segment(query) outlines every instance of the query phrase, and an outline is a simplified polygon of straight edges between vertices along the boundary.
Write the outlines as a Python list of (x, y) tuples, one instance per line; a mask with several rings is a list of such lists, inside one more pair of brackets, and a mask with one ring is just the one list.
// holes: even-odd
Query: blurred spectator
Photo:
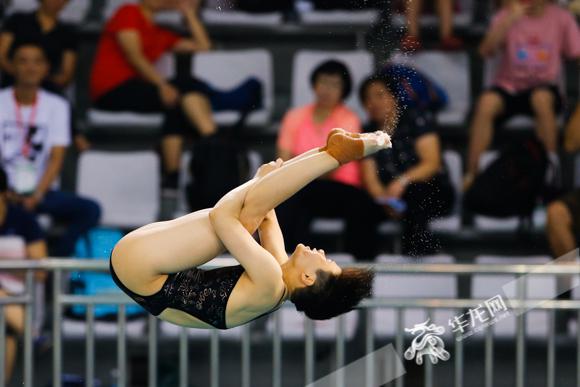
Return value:
[[(7, 199), (8, 188), (7, 183), (7, 177), (4, 171), (0, 168), (0, 236), (17, 236), (22, 238), (25, 243), (25, 253), (27, 258), (32, 259), (44, 259), (47, 255), (47, 251), (42, 232), (33, 214), (18, 206), (9, 203)], [(24, 308), (20, 305), (13, 305), (4, 307), (4, 311), (7, 325), (6, 346), (5, 383), (9, 382), (12, 374), (15, 362), (17, 350), (17, 337), (22, 334), (24, 327)], [(5, 297), (11, 294), (10, 288), (14, 281), (20, 282), (21, 278), (17, 278), (11, 273), (0, 273), (0, 297)], [(45, 280), (45, 272), (36, 272), (38, 280)], [(0, 260), (2, 257), (2, 252), (0, 252)]]
[(569, 7), (570, 11), (578, 17), (579, 15), (580, 17), (580, 0), (572, 0), (571, 2), (570, 0)]
[[(18, 336), (22, 335), (24, 328), (24, 307), (20, 305), (9, 305), (4, 307), (4, 311), (6, 320), (5, 355), (5, 372), (4, 383), (9, 384), (13, 372), (17, 354), (17, 350)], [(9, 296), (9, 293), (0, 288), (0, 298)]]
[[(439, 33), (441, 41), (440, 46), (441, 50), (460, 50), (463, 46), (463, 41), (457, 37), (453, 35), (453, 0), (437, 0), (436, 3), (437, 12), (440, 18)], [(421, 13), (423, 0), (407, 0), (405, 13), (407, 18), (408, 27), (408, 31), (401, 41), (401, 49), (405, 51), (412, 51), (420, 49), (422, 47), (420, 39), (419, 17)]]
[(388, 217), (401, 220), (403, 227), (403, 254), (416, 256), (436, 253), (437, 247), (428, 228), (428, 223), (431, 219), (448, 214), (453, 207), (454, 193), (444, 164), (441, 160), (441, 150), (439, 137), (435, 130), (435, 123), (432, 113), (412, 108), (402, 109), (393, 92), (397, 88), (392, 80), (379, 75), (366, 79), (360, 87), (360, 99), (369, 116), (369, 123), (365, 127), (366, 132), (381, 130), (391, 133), (393, 148), (381, 151), (372, 157), (362, 161), (362, 177), (364, 185), (375, 201), (383, 206)]
[[(278, 214), (288, 246), (309, 240), (310, 236), (308, 232), (311, 219), (315, 217), (340, 217), (346, 221), (346, 237), (345, 250), (361, 260), (373, 259), (376, 252), (376, 229), (378, 220), (376, 208), (372, 200), (361, 188), (359, 162), (350, 162), (324, 177), (312, 182), (287, 201), (278, 207)], [(351, 77), (346, 66), (341, 62), (330, 60), (319, 65), (311, 75), (311, 83), (316, 99), (313, 104), (293, 109), (284, 116), (277, 142), (278, 156), (285, 160), (326, 143), (327, 134), (337, 126), (356, 133), (361, 131), (359, 117), (342, 103), (351, 91), (352, 85)]]
[[(565, 194), (558, 199), (550, 203), (547, 209), (547, 225), (546, 229), (548, 241), (554, 258), (559, 260), (559, 262), (574, 262), (577, 258), (576, 254), (570, 254), (574, 249), (578, 248), (580, 235), (580, 189), (577, 189)], [(571, 153), (580, 151), (580, 102), (577, 107), (566, 128), (565, 135), (564, 145), (566, 152)], [(572, 278), (558, 276), (558, 299), (571, 299)], [(557, 315), (557, 330), (561, 332), (566, 330), (567, 321), (575, 314), (563, 314)]]
[[(250, 111), (250, 106), (257, 107), (256, 95), (260, 84), (254, 79), (249, 79), (232, 92), (218, 92), (200, 80), (188, 77), (179, 77), (173, 80), (165, 80), (153, 65), (163, 54), (170, 52), (189, 53), (209, 50), (211, 43), (206, 31), (197, 14), (199, 0), (180, 0), (168, 3), (157, 0), (143, 0), (138, 4), (129, 4), (121, 7), (107, 23), (102, 34), (93, 65), (90, 84), (91, 98), (97, 108), (110, 111), (165, 112), (165, 118), (162, 129), (162, 148), (164, 171), (163, 187), (173, 190), (177, 188), (183, 137), (191, 124), (200, 135), (206, 137), (215, 134), (217, 129), (211, 110), (229, 110)], [(191, 32), (191, 37), (183, 38), (171, 31), (155, 24), (153, 20), (155, 14), (168, 8), (176, 5), (184, 16)]]
[(577, 152), (580, 148), (580, 101), (576, 107), (576, 108), (569, 121), (565, 130), (564, 139), (564, 148), (566, 152), (570, 153)]
[(502, 10), (497, 13), (487, 34), (480, 47), (480, 53), (485, 57), (499, 55), (501, 59), (492, 87), (481, 95), (477, 104), (471, 126), (467, 171), (464, 181), (465, 190), (471, 185), (478, 170), (478, 163), (480, 156), (490, 145), (495, 124), (501, 124), (513, 115), (526, 114), (535, 117), (536, 133), (548, 152), (552, 167), (549, 176), (555, 177), (559, 164), (556, 152), (557, 144), (557, 122), (556, 113), (561, 110), (562, 102), (557, 83), (561, 76), (562, 56), (573, 58), (580, 58), (580, 33), (576, 22), (569, 12), (545, 0), (534, 0), (527, 2), (513, 0), (509, 2)]
[(47, 214), (57, 220), (65, 222), (69, 225), (54, 250), (54, 255), (67, 256), (73, 253), (75, 242), (79, 236), (98, 224), (100, 213), (98, 204), (90, 200), (78, 197), (73, 194), (55, 189), (55, 184), (61, 171), (65, 151), (70, 142), (70, 112), (68, 103), (61, 97), (41, 89), (42, 81), (48, 72), (48, 61), (42, 46), (34, 43), (24, 43), (13, 50), (12, 65), (15, 81), (14, 86), (0, 91), (0, 150), (2, 167), (6, 170), (10, 189), (14, 192), (13, 199), (23, 205), (27, 210)]
[[(50, 71), (48, 77), (44, 80), (42, 87), (47, 90), (64, 96), (66, 90), (73, 82), (76, 69), (77, 57), (78, 35), (75, 27), (58, 20), (58, 16), (69, 0), (41, 0), (38, 10), (30, 13), (16, 13), (7, 18), (4, 22), (0, 34), (0, 68), (2, 72), (1, 83), (2, 87), (10, 86), (14, 83), (13, 70), (10, 58), (15, 48), (25, 42), (36, 42), (44, 47), (50, 64)], [(88, 149), (90, 145), (86, 137), (75, 129), (75, 125), (72, 125), (75, 145), (79, 152)]]

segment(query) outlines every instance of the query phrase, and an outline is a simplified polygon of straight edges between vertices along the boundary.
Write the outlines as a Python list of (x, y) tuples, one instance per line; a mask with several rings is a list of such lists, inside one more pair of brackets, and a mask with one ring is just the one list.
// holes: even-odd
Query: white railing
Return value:
[[(103, 260), (48, 259), (41, 261), (0, 261), (0, 270), (26, 270), (26, 291), (22, 295), (0, 298), (0, 305), (15, 304), (23, 305), (26, 313), (23, 340), (23, 367), (22, 386), (29, 387), (37, 385), (33, 379), (35, 367), (33, 360), (33, 308), (35, 304), (34, 271), (43, 270), (53, 273), (52, 314), (53, 355), (52, 366), (54, 387), (62, 387), (63, 355), (63, 312), (66, 306), (76, 304), (86, 304), (86, 354), (85, 365), (86, 387), (93, 387), (95, 373), (95, 304), (118, 304), (117, 339), (118, 387), (127, 386), (127, 340), (126, 336), (127, 322), (126, 306), (134, 302), (124, 294), (95, 296), (73, 295), (64, 291), (64, 274), (71, 271), (109, 271), (108, 262)], [(580, 264), (560, 265), (513, 265), (495, 264), (485, 265), (463, 264), (419, 264), (375, 264), (371, 266), (379, 273), (408, 273), (452, 274), (468, 276), (475, 274), (514, 274), (525, 278), (525, 274), (542, 275), (563, 275), (580, 274)], [(364, 339), (367, 354), (375, 351), (375, 333), (373, 329), (373, 311), (378, 308), (396, 308), (397, 333), (394, 339), (397, 353), (402, 355), (404, 342), (403, 311), (407, 308), (424, 308), (430, 313), (437, 309), (462, 310), (486, 301), (472, 298), (440, 299), (430, 298), (404, 299), (400, 298), (373, 298), (364, 301), (360, 306), (366, 316)], [(527, 283), (526, 279), (518, 282), (518, 299), (510, 299), (510, 307), (523, 311), (529, 308), (549, 311), (549, 331), (547, 339), (547, 387), (555, 386), (555, 314), (557, 310), (575, 310), (580, 322), (580, 300), (530, 300), (525, 297)], [(517, 314), (515, 381), (517, 387), (525, 386), (526, 367), (525, 350), (526, 344), (525, 325), (526, 313)], [(153, 387), (158, 384), (157, 365), (159, 339), (157, 318), (149, 315), (147, 343), (148, 349), (148, 384)], [(272, 387), (282, 387), (282, 344), (280, 313), (275, 313), (273, 328)], [(306, 319), (304, 343), (305, 386), (314, 382), (316, 364), (314, 354), (315, 343), (314, 324)], [(241, 337), (241, 387), (253, 386), (250, 373), (251, 365), (250, 353), (252, 344), (250, 326), (246, 325), (243, 329)], [(220, 386), (219, 330), (210, 330), (210, 379), (212, 387)], [(179, 337), (179, 386), (187, 386), (189, 362), (188, 355), (188, 328), (182, 328)], [(485, 369), (484, 382), (486, 387), (493, 385), (493, 329), (486, 329), (484, 341), (485, 349)], [(345, 359), (345, 317), (336, 318), (337, 329), (336, 340), (336, 369), (343, 367)], [(459, 340), (454, 342), (454, 378), (456, 387), (464, 386), (464, 368), (463, 342)], [(4, 309), (0, 306), (0, 365), (5, 361), (5, 320)], [(430, 387), (434, 386), (433, 365), (425, 361), (425, 386)], [(577, 361), (577, 377), (576, 386), (580, 387), (580, 329), (577, 329), (576, 345)], [(375, 372), (376, 364), (370, 363), (367, 368), (366, 387), (373, 387), (370, 376)], [(0, 367), (0, 387), (4, 386), (4, 367)], [(403, 386), (404, 379), (398, 378), (395, 385)], [(363, 267), (368, 265), (353, 265)]]

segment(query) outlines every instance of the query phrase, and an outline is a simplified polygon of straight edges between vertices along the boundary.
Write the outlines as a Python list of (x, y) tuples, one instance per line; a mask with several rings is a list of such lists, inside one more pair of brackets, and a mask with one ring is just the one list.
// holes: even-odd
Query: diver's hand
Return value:
[(259, 168), (254, 177), (256, 178), (260, 178), (265, 176), (271, 172), (279, 168), (283, 165), (283, 160), (279, 157), (277, 160), (264, 164)]

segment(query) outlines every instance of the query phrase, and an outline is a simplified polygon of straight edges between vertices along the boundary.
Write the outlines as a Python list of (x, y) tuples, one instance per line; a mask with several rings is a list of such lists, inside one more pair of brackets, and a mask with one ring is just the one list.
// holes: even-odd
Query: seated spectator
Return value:
[(564, 141), (564, 148), (566, 152), (570, 153), (577, 152), (580, 148), (580, 101), (577, 105), (575, 110), (571, 117), (565, 130)]
[(401, 220), (403, 227), (403, 254), (416, 256), (436, 253), (437, 247), (428, 229), (428, 223), (431, 219), (449, 214), (453, 206), (454, 194), (445, 166), (441, 159), (441, 150), (439, 137), (435, 130), (435, 123), (432, 113), (411, 108), (402, 109), (392, 90), (396, 90), (392, 80), (381, 76), (373, 76), (364, 81), (360, 89), (360, 99), (368, 114), (369, 122), (364, 131), (384, 130), (392, 135), (392, 149), (380, 151), (372, 157), (362, 161), (362, 174), (363, 184), (376, 202), (383, 205), (388, 217)]
[[(91, 98), (97, 108), (110, 111), (157, 112), (165, 112), (165, 118), (162, 129), (163, 137), (161, 147), (163, 158), (164, 172), (163, 187), (173, 190), (177, 188), (183, 137), (188, 126), (192, 125), (200, 135), (206, 137), (216, 133), (217, 127), (212, 115), (212, 110), (246, 110), (249, 105), (256, 104), (250, 97), (238, 94), (234, 96), (218, 92), (199, 80), (191, 78), (167, 80), (155, 69), (154, 64), (162, 55), (169, 52), (186, 53), (205, 51), (210, 48), (211, 42), (197, 14), (199, 1), (195, 0), (180, 0), (176, 2), (184, 16), (191, 32), (191, 37), (183, 38), (171, 31), (155, 24), (153, 20), (155, 14), (168, 8), (164, 3), (157, 0), (143, 0), (138, 4), (128, 4), (121, 7), (106, 24), (102, 33), (93, 65), (90, 83)], [(256, 80), (246, 81), (247, 88), (240, 87), (239, 90), (251, 90)]]
[[(441, 50), (460, 50), (463, 46), (463, 41), (457, 37), (453, 35), (453, 0), (436, 0), (437, 12), (440, 18), (439, 29), (439, 33), (441, 41), (440, 46)], [(401, 49), (405, 51), (412, 51), (420, 49), (422, 46), (420, 39), (419, 19), (422, 7), (422, 0), (407, 0), (405, 13), (407, 18), (408, 27), (408, 31), (401, 42)]]
[[(24, 307), (20, 305), (9, 305), (4, 307), (4, 311), (6, 320), (5, 355), (5, 370), (4, 383), (8, 385), (11, 379), (15, 364), (16, 361), (18, 337), (22, 335), (24, 331)], [(10, 294), (0, 288), (0, 298), (9, 296)]]
[[(0, 168), (0, 236), (17, 236), (22, 238), (25, 243), (25, 253), (27, 258), (32, 259), (44, 259), (47, 255), (47, 251), (42, 232), (33, 214), (28, 212), (19, 206), (9, 203), (7, 196), (8, 192), (7, 177), (4, 171)], [(11, 305), (4, 307), (7, 327), (6, 344), (5, 383), (9, 383), (13, 370), (15, 362), (17, 350), (17, 337), (22, 334), (24, 329), (24, 308), (20, 305)], [(13, 283), (13, 273), (0, 273), (0, 297), (5, 297), (11, 294), (9, 287), (4, 282), (10, 279)], [(36, 279), (42, 281), (45, 279), (45, 272), (36, 272)], [(0, 251), (0, 259), (3, 259), (2, 254)]]
[(71, 193), (56, 190), (55, 183), (61, 171), (66, 148), (70, 142), (70, 112), (68, 103), (63, 98), (42, 89), (41, 85), (48, 72), (48, 61), (42, 46), (34, 43), (24, 43), (14, 49), (12, 59), (15, 86), (0, 90), (0, 162), (8, 176), (8, 184), (15, 201), (22, 204), (27, 210), (41, 214), (47, 214), (56, 220), (65, 222), (69, 225), (52, 253), (57, 256), (68, 256), (72, 254), (76, 240), (79, 236), (98, 224), (100, 213), (99, 205), (91, 200), (81, 198)]
[[(492, 87), (481, 95), (477, 104), (471, 124), (467, 171), (464, 180), (464, 189), (468, 188), (477, 174), (480, 155), (489, 147), (495, 125), (501, 124), (514, 115), (523, 114), (534, 116), (536, 126), (536, 134), (547, 150), (552, 167), (547, 177), (556, 175), (559, 164), (556, 152), (557, 144), (557, 121), (556, 114), (560, 111), (562, 103), (557, 83), (561, 75), (562, 57), (575, 58), (580, 57), (580, 33), (576, 22), (569, 12), (545, 0), (533, 0), (528, 4), (518, 1), (510, 1), (494, 18), (485, 38), (480, 47), (480, 54), (485, 57), (499, 55), (501, 60), (494, 79)], [(546, 182), (551, 186), (555, 185), (553, 180)]]
[[(377, 212), (373, 201), (361, 187), (359, 168), (359, 163), (351, 162), (339, 168), (328, 176), (315, 180), (277, 208), (278, 216), (288, 245), (301, 241), (311, 240), (308, 230), (311, 220), (315, 217), (340, 217), (346, 221), (346, 237), (345, 250), (361, 260), (371, 260), (376, 252), (376, 230), (378, 219), (374, 219)], [(338, 127), (357, 133), (361, 131), (359, 118), (343, 102), (351, 91), (352, 80), (346, 66), (341, 62), (330, 60), (319, 65), (313, 72), (310, 79), (316, 100), (311, 104), (291, 110), (284, 115), (277, 142), (278, 156), (285, 161), (312, 148), (325, 144), (327, 136), (333, 128)]]
[[(52, 92), (63, 95), (73, 81), (76, 70), (77, 57), (78, 33), (73, 26), (58, 20), (58, 16), (66, 4), (67, 0), (41, 0), (38, 10), (31, 12), (13, 14), (4, 21), (0, 34), (0, 53), (1, 87), (8, 87), (14, 83), (13, 69), (10, 58), (15, 48), (25, 42), (36, 42), (44, 47), (50, 64), (50, 72), (41, 87)], [(76, 130), (76, 126), (72, 125), (75, 145), (80, 152), (91, 146), (85, 136)]]
[[(548, 240), (554, 259), (559, 259), (559, 262), (569, 261), (573, 262), (577, 257), (571, 253), (574, 249), (578, 248), (578, 242), (580, 235), (580, 189), (576, 189), (565, 194), (556, 200), (550, 203), (547, 209), (547, 221), (546, 230)], [(580, 148), (580, 102), (566, 127), (564, 145), (566, 152), (571, 153), (577, 152)], [(571, 291), (572, 285), (571, 278), (567, 278), (562, 276), (558, 276), (558, 299), (571, 299)], [(566, 330), (567, 320), (575, 314), (569, 314), (563, 315), (561, 314), (557, 316), (557, 330), (561, 332)]]

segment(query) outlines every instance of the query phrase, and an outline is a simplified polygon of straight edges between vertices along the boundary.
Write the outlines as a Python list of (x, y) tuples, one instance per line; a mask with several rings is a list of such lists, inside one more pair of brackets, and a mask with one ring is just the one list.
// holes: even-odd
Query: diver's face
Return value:
[(321, 270), (338, 276), (342, 271), (339, 265), (335, 262), (329, 259), (327, 259), (324, 251), (320, 249), (312, 249), (308, 246), (299, 243), (290, 258), (292, 259), (295, 267), (300, 271), (310, 276), (316, 276), (316, 271)]
[(327, 108), (333, 108), (342, 102), (342, 98), (341, 100), (344, 85), (343, 84), (342, 79), (339, 75), (321, 74), (316, 77), (314, 85), (314, 91), (316, 98), (316, 103), (320, 106)]
[(396, 103), (393, 96), (381, 82), (374, 82), (367, 87), (364, 96), (364, 107), (368, 114), (371, 121), (380, 123), (393, 116), (396, 110)]

